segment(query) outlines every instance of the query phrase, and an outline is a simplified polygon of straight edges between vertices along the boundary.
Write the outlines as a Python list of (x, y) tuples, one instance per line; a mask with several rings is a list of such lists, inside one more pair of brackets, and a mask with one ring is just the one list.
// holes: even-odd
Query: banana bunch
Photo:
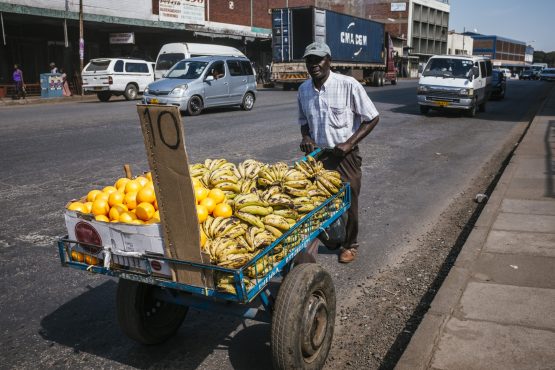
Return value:
[(283, 162), (277, 162), (277, 163), (264, 167), (259, 171), (258, 176), (258, 185), (265, 187), (281, 184), (284, 181), (286, 172), (289, 170), (289, 166)]
[(267, 246), (271, 244), (275, 241), (276, 237), (269, 231), (265, 229), (254, 226), (250, 226), (247, 230), (245, 234), (246, 247), (249, 252), (253, 252), (259, 249)]
[(337, 171), (321, 170), (315, 177), (314, 183), (322, 196), (328, 197), (335, 194), (340, 190), (342, 183), (340, 174)]
[(229, 218), (219, 217), (215, 217), (208, 216), (205, 222), (201, 224), (202, 230), (207, 237), (207, 243), (214, 239), (225, 236), (231, 238), (236, 238), (240, 236), (245, 234), (246, 230), (245, 225), (241, 223), (239, 219), (231, 217)]
[(210, 256), (211, 262), (221, 266), (233, 268), (238, 268), (242, 266), (250, 260), (251, 254), (235, 239), (223, 236), (225, 237), (219, 237), (210, 241), (210, 243), (207, 243), (208, 247), (204, 247), (206, 251)]
[(247, 177), (243, 178), (239, 178), (237, 185), (238, 185), (240, 189), (240, 193), (249, 193), (253, 192), (257, 190), (257, 182), (256, 178), (250, 178)]
[[(221, 292), (225, 292), (233, 295), (237, 294), (235, 286), (235, 281), (233, 275), (220, 272), (215, 272), (214, 278), (216, 285), (216, 289)], [(243, 281), (247, 290), (251, 289), (254, 284), (251, 279), (244, 277)]]
[(260, 259), (254, 264), (246, 269), (246, 275), (250, 278), (254, 279), (262, 277), (272, 270), (274, 263), (273, 258), (269, 256), (265, 256)]
[(205, 174), (205, 173), (210, 171), (209, 169), (205, 167), (203, 163), (199, 163), (195, 164), (189, 165), (189, 168), (190, 176), (199, 179), (200, 181)]
[(238, 173), (238, 177), (244, 179), (256, 179), (260, 171), (265, 165), (261, 162), (252, 159), (248, 159), (238, 165), (237, 168)]
[(294, 167), (301, 172), (308, 178), (311, 179), (317, 175), (321, 171), (324, 169), (322, 162), (318, 161), (312, 157), (308, 156), (305, 161), (300, 161), (296, 162)]

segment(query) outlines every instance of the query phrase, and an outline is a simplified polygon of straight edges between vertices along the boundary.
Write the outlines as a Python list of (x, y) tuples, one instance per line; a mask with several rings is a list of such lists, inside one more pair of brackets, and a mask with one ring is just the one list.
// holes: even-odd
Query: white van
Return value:
[(419, 80), (417, 96), (419, 106), (422, 114), (427, 114), (430, 109), (464, 109), (469, 117), (475, 117), (477, 109), (484, 111), (491, 92), (492, 68), (491, 60), (487, 57), (475, 56), (438, 55), (430, 58), (425, 67)]
[(179, 61), (184, 59), (188, 59), (192, 57), (207, 56), (214, 56), (218, 55), (227, 56), (246, 57), (242, 52), (235, 48), (226, 46), (209, 44), (189, 43), (170, 43), (162, 46), (162, 47), (157, 57), (155, 69), (155, 79), (159, 79), (175, 64)]
[(83, 91), (96, 93), (99, 100), (104, 102), (109, 100), (112, 95), (118, 96), (122, 95), (128, 100), (132, 100), (136, 99), (139, 93), (142, 93), (148, 84), (154, 81), (154, 63), (143, 60), (126, 58), (100, 58), (90, 60), (82, 72)]

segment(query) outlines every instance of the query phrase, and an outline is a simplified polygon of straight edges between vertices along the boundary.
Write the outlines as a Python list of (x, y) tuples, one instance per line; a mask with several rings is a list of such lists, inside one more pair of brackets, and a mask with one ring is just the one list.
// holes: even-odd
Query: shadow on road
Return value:
[(74, 354), (82, 352), (88, 353), (110, 361), (97, 363), (94, 367), (112, 367), (111, 361), (137, 368), (167, 367), (185, 369), (197, 369), (207, 357), (218, 351), (223, 351), (222, 357), (229, 357), (235, 369), (271, 368), (270, 337), (270, 325), (257, 323), (253, 325), (240, 327), (237, 334), (231, 335), (243, 323), (240, 319), (230, 316), (201, 312), (191, 309), (178, 333), (168, 341), (160, 345), (150, 346), (141, 345), (126, 337), (120, 330), (117, 322), (115, 301), (117, 282), (108, 281), (76, 297), (42, 319), (39, 334), (45, 339), (73, 349)]

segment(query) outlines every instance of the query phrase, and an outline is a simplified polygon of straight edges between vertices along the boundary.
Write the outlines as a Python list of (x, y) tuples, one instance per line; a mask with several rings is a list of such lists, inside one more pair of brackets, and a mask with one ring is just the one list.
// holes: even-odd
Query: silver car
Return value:
[(252, 110), (256, 97), (256, 81), (253, 69), (248, 58), (228, 56), (211, 56), (209, 57), (198, 57), (182, 60), (174, 65), (161, 79), (149, 84), (143, 95), (143, 103), (148, 104), (174, 105), (179, 107), (180, 111), (187, 112), (191, 115), (199, 115), (204, 108), (239, 105), (243, 110)]

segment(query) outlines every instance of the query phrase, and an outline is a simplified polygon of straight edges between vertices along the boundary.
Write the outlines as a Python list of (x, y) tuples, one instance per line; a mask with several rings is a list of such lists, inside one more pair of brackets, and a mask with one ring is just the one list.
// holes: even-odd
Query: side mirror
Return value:
[(162, 78), (166, 78), (167, 74), (165, 72), (163, 75), (162, 73)]
[(214, 76), (210, 75), (208, 75), (205, 79), (205, 81), (212, 81), (214, 80)]
[(480, 74), (479, 69), (478, 67), (473, 67), (472, 72), (473, 78), (475, 78), (479, 77)]

